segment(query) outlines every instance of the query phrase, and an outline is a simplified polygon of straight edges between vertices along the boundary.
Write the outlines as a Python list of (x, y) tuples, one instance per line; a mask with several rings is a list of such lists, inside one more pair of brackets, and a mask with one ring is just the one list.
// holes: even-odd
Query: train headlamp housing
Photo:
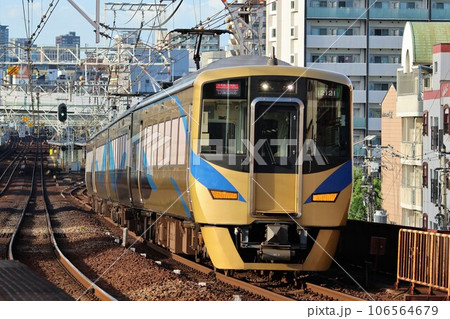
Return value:
[(333, 192), (335, 193), (329, 193), (313, 194), (312, 197), (312, 202), (335, 202), (339, 194), (338, 192)]
[(238, 194), (237, 192), (233, 192), (220, 190), (213, 190), (209, 189), (210, 193), (213, 199), (232, 200), (237, 200), (238, 198)]

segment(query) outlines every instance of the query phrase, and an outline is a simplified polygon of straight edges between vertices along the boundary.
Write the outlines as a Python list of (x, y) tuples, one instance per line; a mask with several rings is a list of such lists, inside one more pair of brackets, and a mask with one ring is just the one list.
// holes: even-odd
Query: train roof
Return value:
[[(119, 121), (131, 113), (137, 110), (145, 107), (163, 98), (169, 97), (173, 95), (177, 92), (189, 87), (193, 86), (195, 80), (203, 73), (207, 74), (216, 69), (246, 67), (262, 67), (272, 65), (270, 62), (271, 58), (264, 56), (234, 56), (227, 58), (218, 60), (211, 63), (205, 67), (189, 74), (175, 81), (172, 86), (153, 95), (145, 99), (134, 105), (111, 123), (111, 124), (96, 133), (90, 140), (102, 133), (102, 132), (115, 123)], [(338, 79), (343, 83), (347, 83), (351, 85), (351, 83), (347, 76), (332, 71), (315, 69), (300, 67), (294, 67), (284, 61), (277, 59), (277, 67), (290, 67), (305, 71), (302, 73), (307, 77), (311, 72), (319, 78), (327, 79), (328, 76), (333, 75), (334, 79)]]

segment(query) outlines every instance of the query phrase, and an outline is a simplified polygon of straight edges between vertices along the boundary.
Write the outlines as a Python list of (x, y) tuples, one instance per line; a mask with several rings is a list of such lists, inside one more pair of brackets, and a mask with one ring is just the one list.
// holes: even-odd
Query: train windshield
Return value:
[(350, 159), (351, 155), (350, 122), (350, 92), (348, 87), (335, 83), (309, 79), (307, 86), (307, 96), (305, 105), (304, 152), (304, 172), (318, 171), (339, 165)]
[[(256, 163), (255, 172), (295, 173), (299, 162), (303, 161), (303, 173), (310, 173), (324, 171), (344, 163), (351, 158), (351, 100), (349, 87), (333, 82), (308, 78), (274, 77), (252, 77), (248, 79), (232, 79), (209, 83), (203, 85), (203, 93), (201, 117), (201, 134), (199, 144), (201, 156), (217, 165), (240, 171), (249, 171), (249, 153), (246, 146), (250, 146), (250, 129), (254, 129), (254, 153), (261, 163)], [(304, 104), (304, 123), (298, 123), (299, 112), (298, 107), (292, 100)], [(255, 124), (250, 126), (250, 106), (255, 102)], [(303, 131), (303, 142), (298, 144), (299, 128)], [(297, 148), (303, 144), (302, 152)]]
[(248, 106), (246, 80), (242, 79), (237, 79), (211, 83), (204, 85), (201, 127), (200, 150), (202, 156), (223, 166), (234, 166), (241, 170), (246, 168), (239, 166), (247, 153), (245, 142), (248, 138)]

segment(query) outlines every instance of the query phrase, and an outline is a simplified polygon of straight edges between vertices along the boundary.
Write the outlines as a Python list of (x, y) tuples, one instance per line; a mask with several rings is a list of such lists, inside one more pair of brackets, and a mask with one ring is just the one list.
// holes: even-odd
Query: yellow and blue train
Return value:
[(337, 246), (341, 227), (345, 226), (352, 190), (352, 85), (345, 75), (324, 71), (284, 65), (269, 65), (267, 57), (234, 57), (212, 63), (207, 67), (176, 81), (173, 86), (143, 100), (90, 139), (87, 145), (86, 184), (94, 210), (133, 230), (145, 239), (178, 253), (192, 255), (198, 259), (209, 258), (217, 269), (231, 270), (246, 269), (269, 270), (316, 271), (328, 269)]

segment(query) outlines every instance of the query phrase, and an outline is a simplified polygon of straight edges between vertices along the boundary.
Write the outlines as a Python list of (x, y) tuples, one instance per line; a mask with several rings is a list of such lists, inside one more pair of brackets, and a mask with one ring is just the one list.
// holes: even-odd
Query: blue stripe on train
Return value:
[(192, 216), (189, 210), (186, 202), (181, 191), (178, 186), (176, 182), (173, 178), (170, 178), (171, 182), (172, 182), (181, 202), (183, 206), (185, 213), (188, 218), (192, 218)]
[[(320, 194), (327, 193), (340, 192), (352, 183), (352, 162), (348, 161), (339, 168), (317, 187), (313, 194)], [(312, 202), (312, 193), (304, 203), (306, 204)]]
[(149, 165), (147, 161), (146, 153), (144, 149), (142, 149), (143, 159), (144, 167), (143, 167), (145, 175), (146, 175), (148, 182), (150, 186), (153, 191), (156, 191), (157, 189), (156, 185), (150, 171)]
[(194, 178), (207, 188), (213, 190), (217, 190), (233, 192), (238, 192), (238, 201), (246, 202), (242, 196), (237, 190), (225, 177), (206, 161), (196, 154), (191, 150), (191, 172)]

